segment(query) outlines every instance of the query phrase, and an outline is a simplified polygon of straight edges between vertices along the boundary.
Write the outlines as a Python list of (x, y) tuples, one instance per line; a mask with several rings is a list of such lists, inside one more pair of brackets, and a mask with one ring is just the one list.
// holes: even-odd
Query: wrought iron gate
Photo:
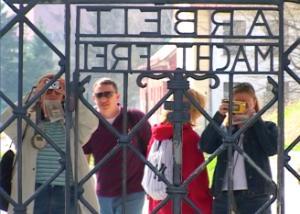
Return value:
[[(234, 0), (218, 1), (179, 1), (145, 1), (129, 0), (125, 1), (99, 0), (90, 1), (72, 0), (59, 2), (34, 0), (30, 1), (1, 0), (15, 15), (1, 27), (0, 36), (1, 40), (14, 26), (18, 25), (18, 53), (16, 57), (18, 61), (17, 104), (6, 94), (1, 86), (0, 96), (2, 101), (12, 109), (13, 115), (7, 120), (2, 122), (0, 131), (5, 132), (12, 122), (17, 121), (17, 131), (16, 149), (22, 152), (22, 120), (38, 131), (38, 128), (25, 113), (41, 94), (34, 97), (26, 104), (22, 103), (24, 71), (24, 26), (28, 27), (55, 53), (59, 67), (56, 72), (55, 79), (64, 76), (66, 81), (66, 100), (65, 105), (66, 131), (66, 152), (60, 153), (62, 160), (60, 173), (68, 175), (71, 170), (70, 145), (78, 143), (78, 135), (74, 142), (70, 140), (71, 130), (74, 127), (77, 134), (78, 114), (77, 108), (78, 98), (101, 120), (105, 120), (97, 112), (83, 94), (85, 85), (89, 80), (88, 76), (117, 74), (122, 77), (123, 105), (128, 108), (128, 95), (129, 81), (133, 75), (139, 88), (147, 88), (146, 81), (156, 81), (167, 80), (167, 90), (146, 113), (145, 117), (128, 133), (126, 122), (122, 133), (114, 132), (120, 142), (119, 146), (125, 153), (130, 148), (163, 180), (168, 184), (168, 196), (154, 212), (155, 213), (169, 201), (173, 200), (173, 213), (180, 213), (181, 201), (185, 200), (198, 213), (202, 213), (187, 196), (186, 188), (191, 181), (224, 150), (229, 148), (229, 155), (237, 149), (258, 172), (274, 186), (274, 193), (270, 200), (256, 212), (263, 214), (263, 210), (277, 199), (277, 213), (285, 213), (285, 190), (284, 169), (289, 170), (300, 182), (300, 174), (289, 164), (290, 158), (289, 154), (299, 142), (299, 136), (291, 142), (284, 142), (284, 83), (287, 75), (300, 85), (297, 67), (290, 65), (290, 54), (300, 47), (300, 38), (296, 39), (289, 48), (285, 49), (284, 35), (285, 2), (276, 0), (270, 1), (249, 0), (245, 1)], [(187, 180), (182, 181), (181, 174), (182, 127), (189, 117), (183, 99), (184, 95), (202, 113), (207, 121), (214, 123), (210, 112), (200, 107), (194, 99), (187, 94), (191, 81), (204, 82), (210, 87), (211, 92), (218, 90), (225, 77), (228, 84), (228, 97), (232, 100), (232, 90), (235, 83), (255, 75), (268, 81), (271, 86), (272, 95), (266, 102), (261, 110), (237, 133), (225, 133), (215, 124), (215, 128), (224, 136), (224, 143), (218, 150), (208, 157), (205, 163), (201, 164)], [(148, 163), (141, 153), (130, 146), (130, 140), (148, 119), (163, 105), (171, 112), (169, 119), (174, 125), (173, 149), (174, 155), (174, 174), (173, 181), (167, 181), (157, 169)], [(269, 177), (239, 148), (235, 147), (233, 142), (243, 133), (261, 116), (276, 103), (278, 103), (278, 120), (279, 134), (278, 138), (277, 181)], [(63, 5), (65, 14), (64, 27), (64, 51), (60, 50), (26, 15), (38, 5), (46, 3)], [(0, 187), (0, 193), (14, 208), (14, 213), (26, 213), (27, 206), (40, 194), (37, 190), (30, 198), (22, 198), (22, 192), (25, 187), (22, 183), (22, 155), (27, 155), (20, 152), (17, 157), (18, 197), (14, 200)], [(152, 55), (163, 47), (176, 52), (176, 69), (154, 67)], [(82, 195), (83, 184), (93, 176), (95, 172), (105, 164), (105, 160), (115, 154), (109, 153), (105, 159), (97, 164), (83, 179), (74, 178), (76, 197), (92, 213), (98, 213)], [(249, 28), (243, 32), (236, 32), (239, 23), (234, 19), (242, 13)], [(66, 175), (66, 213), (70, 213), (70, 179)], [(93, 30), (86, 23), (87, 16), (92, 20)], [(233, 209), (230, 196), (228, 213)], [(126, 184), (123, 188), (123, 197), (126, 198)], [(139, 18), (143, 24), (135, 27)], [(263, 33), (257, 33), (257, 28), (263, 28)], [(172, 21), (166, 19), (171, 13)], [(119, 23), (109, 28), (110, 23)], [(227, 167), (231, 168), (233, 163), (231, 161)], [(173, 101), (167, 100), (173, 95)], [(165, 22), (170, 26), (162, 26)], [(124, 160), (122, 166), (127, 167)], [(284, 144), (290, 145), (285, 149)], [(78, 155), (76, 149), (73, 154)]]

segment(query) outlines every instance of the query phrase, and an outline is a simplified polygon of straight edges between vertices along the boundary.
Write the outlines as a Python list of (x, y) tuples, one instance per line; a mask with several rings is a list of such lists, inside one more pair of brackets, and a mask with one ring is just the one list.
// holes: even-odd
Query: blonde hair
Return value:
[(118, 88), (116, 83), (111, 79), (106, 77), (102, 78), (101, 78), (97, 80), (96, 80), (93, 86), (93, 90), (99, 86), (104, 85), (112, 85), (116, 92), (118, 92)]
[[(202, 115), (200, 111), (193, 105), (187, 97), (184, 97), (183, 101), (189, 103), (190, 106), (189, 107), (190, 120), (187, 122), (194, 126), (195, 125), (198, 118)], [(189, 95), (190, 96), (203, 108), (205, 107), (205, 96), (193, 89), (189, 89), (187, 92)], [(161, 118), (161, 122), (167, 122), (167, 117), (170, 112), (171, 111), (165, 110), (163, 110)], [(172, 99), (173, 101), (173, 98)]]

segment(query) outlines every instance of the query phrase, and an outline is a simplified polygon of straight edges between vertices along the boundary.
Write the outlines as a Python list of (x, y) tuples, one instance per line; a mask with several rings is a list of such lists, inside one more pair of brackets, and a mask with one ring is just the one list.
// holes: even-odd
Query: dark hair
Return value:
[(256, 101), (255, 110), (257, 113), (259, 110), (259, 106), (257, 97), (255, 91), (254, 87), (249, 83), (247, 82), (244, 82), (236, 84), (233, 88), (233, 94), (240, 93), (247, 93), (251, 95)]
[(233, 87), (233, 91), (234, 93), (243, 92), (248, 92), (254, 94), (255, 94), (255, 92), (254, 88), (250, 83), (246, 82), (241, 82), (243, 83), (238, 83)]
[(116, 92), (118, 92), (118, 88), (117, 85), (112, 79), (108, 78), (104, 77), (106, 78), (101, 78), (97, 80), (96, 81), (93, 86), (93, 90), (97, 87), (101, 85), (112, 85)]

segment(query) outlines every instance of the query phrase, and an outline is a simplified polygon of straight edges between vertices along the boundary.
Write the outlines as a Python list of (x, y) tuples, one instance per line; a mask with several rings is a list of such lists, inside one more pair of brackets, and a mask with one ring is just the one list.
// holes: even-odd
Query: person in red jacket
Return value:
[[(200, 164), (204, 162), (204, 156), (202, 151), (198, 147), (198, 143), (200, 139), (199, 135), (192, 129), (201, 114), (191, 103), (189, 108), (190, 117), (190, 121), (183, 125), (183, 136), (182, 143), (183, 141), (182, 152), (182, 180), (185, 180)], [(191, 201), (200, 209), (202, 214), (211, 214), (212, 210), (212, 197), (210, 193), (209, 186), (208, 174), (205, 168), (188, 186), (188, 196)], [(162, 143), (164, 139), (172, 139), (173, 135), (173, 125), (167, 121), (167, 118), (165, 114), (162, 123), (152, 126), (152, 136), (148, 145), (148, 152), (150, 151), (151, 147), (156, 140), (162, 141)], [(205, 100), (204, 96), (200, 94), (196, 91), (192, 89), (189, 89), (188, 92), (202, 107), (205, 105)], [(189, 205), (189, 204), (182, 200), (182, 214), (191, 214), (198, 212)], [(169, 200), (169, 202), (159, 210), (158, 214), (172, 214), (172, 200)], [(148, 195), (149, 203), (149, 213), (158, 206), (160, 202), (159, 200), (155, 200)]]

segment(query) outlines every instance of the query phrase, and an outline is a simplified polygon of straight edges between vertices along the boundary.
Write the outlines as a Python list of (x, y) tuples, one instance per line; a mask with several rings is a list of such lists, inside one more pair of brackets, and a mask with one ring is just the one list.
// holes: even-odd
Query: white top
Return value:
[[(235, 150), (234, 152), (233, 165), (233, 190), (247, 190), (248, 188), (246, 176), (245, 166), (244, 157)], [(226, 170), (225, 178), (224, 181), (223, 186), (223, 190), (228, 190), (228, 170)], [(241, 134), (240, 138), (239, 139), (238, 144), (241, 148), (243, 151), (243, 144), (244, 134)]]
[(112, 118), (106, 118), (107, 121), (111, 124), (112, 124), (118, 115)]

